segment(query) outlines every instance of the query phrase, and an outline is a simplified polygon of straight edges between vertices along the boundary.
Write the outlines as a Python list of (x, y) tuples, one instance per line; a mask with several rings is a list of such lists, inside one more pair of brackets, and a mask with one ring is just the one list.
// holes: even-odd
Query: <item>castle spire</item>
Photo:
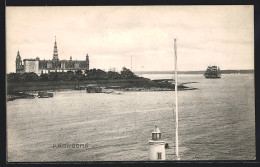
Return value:
[(57, 47), (56, 36), (55, 37), (54, 49), (53, 54), (53, 60), (59, 60), (58, 57), (58, 51)]
[(16, 73), (20, 72), (22, 68), (22, 62), (19, 50), (18, 50), (16, 58)]
[(20, 54), (18, 49), (17, 56), (18, 57), (20, 57)]

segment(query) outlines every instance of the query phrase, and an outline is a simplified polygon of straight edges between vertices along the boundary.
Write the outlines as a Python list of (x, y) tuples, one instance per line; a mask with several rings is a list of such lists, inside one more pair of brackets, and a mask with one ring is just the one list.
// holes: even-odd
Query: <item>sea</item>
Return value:
[[(88, 161), (148, 161), (148, 148), (154, 127), (158, 126), (162, 135), (162, 139), (170, 146), (166, 151), (166, 160), (176, 161), (175, 146), (175, 91), (153, 91), (123, 92), (119, 94), (87, 93), (83, 90), (79, 91), (73, 90), (53, 91), (55, 97), (49, 98), (19, 99), (7, 102), (7, 161), (12, 162), (45, 162)], [(253, 74), (223, 74), (221, 79), (206, 79), (200, 74), (183, 74), (178, 76), (178, 81), (189, 87), (198, 89), (192, 90), (178, 91), (179, 111), (179, 155), (181, 161), (216, 160), (255, 160), (256, 156), (255, 143), (255, 87)], [(168, 74), (145, 74), (141, 76), (153, 79), (170, 79), (175, 76)]]

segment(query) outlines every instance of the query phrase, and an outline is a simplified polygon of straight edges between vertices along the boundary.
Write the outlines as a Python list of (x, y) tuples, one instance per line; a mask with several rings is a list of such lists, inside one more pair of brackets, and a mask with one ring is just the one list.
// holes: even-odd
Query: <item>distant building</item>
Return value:
[(53, 53), (53, 59), (51, 60), (40, 60), (39, 56), (35, 58), (37, 59), (24, 59), (22, 64), (22, 61), (19, 50), (17, 53), (16, 60), (16, 73), (34, 72), (35, 73), (39, 75), (43, 73), (56, 72), (76, 71), (77, 70), (89, 70), (89, 57), (87, 53), (86, 58), (86, 60), (72, 60), (72, 56), (70, 56), (70, 60), (59, 60), (58, 56), (58, 52), (56, 38), (55, 36), (54, 50)]

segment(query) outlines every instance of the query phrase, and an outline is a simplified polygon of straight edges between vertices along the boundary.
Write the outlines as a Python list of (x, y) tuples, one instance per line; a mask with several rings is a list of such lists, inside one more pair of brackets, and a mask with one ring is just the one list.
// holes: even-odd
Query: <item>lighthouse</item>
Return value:
[(152, 140), (149, 140), (149, 160), (165, 160), (165, 141), (161, 140), (161, 133), (158, 127), (156, 125), (155, 128), (152, 133)]

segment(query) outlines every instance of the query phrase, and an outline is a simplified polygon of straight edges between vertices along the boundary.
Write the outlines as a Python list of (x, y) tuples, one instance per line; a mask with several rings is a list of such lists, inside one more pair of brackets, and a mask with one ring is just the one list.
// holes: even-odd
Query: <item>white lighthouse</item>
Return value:
[(155, 128), (152, 133), (152, 140), (149, 140), (149, 160), (165, 160), (165, 141), (162, 141), (161, 138), (161, 133), (158, 127), (156, 125)]

